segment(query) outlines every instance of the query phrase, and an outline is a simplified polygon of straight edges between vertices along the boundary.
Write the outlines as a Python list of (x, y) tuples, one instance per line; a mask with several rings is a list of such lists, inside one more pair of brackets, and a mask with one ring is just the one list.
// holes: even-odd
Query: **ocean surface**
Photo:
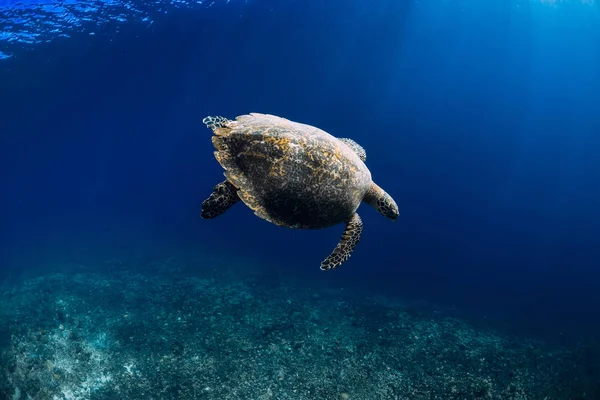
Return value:
[[(379, 400), (472, 399), (600, 400), (600, 4), (593, 0), (356, 0), (72, 1), (5, 1), (0, 1), (0, 400), (226, 399)], [(331, 272), (318, 268), (343, 236), (344, 224), (322, 229), (286, 229), (259, 218), (241, 201), (216, 219), (201, 219), (201, 205), (224, 176), (202, 118), (215, 115), (231, 119), (251, 112), (272, 114), (322, 129), (336, 137), (352, 138), (366, 150), (366, 162), (375, 182), (394, 198), (401, 214), (395, 224), (364, 203), (358, 210), (364, 224), (362, 238), (348, 261)]]

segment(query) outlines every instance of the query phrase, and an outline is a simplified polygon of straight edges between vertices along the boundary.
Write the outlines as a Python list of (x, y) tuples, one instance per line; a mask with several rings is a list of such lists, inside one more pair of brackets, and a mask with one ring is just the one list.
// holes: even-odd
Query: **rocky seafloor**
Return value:
[(54, 400), (103, 399), (253, 399), (360, 400), (389, 399), (599, 399), (600, 388), (589, 365), (582, 361), (584, 353), (482, 329), (443, 314), (425, 312), (378, 297), (364, 298), (345, 290), (325, 290), (286, 284), (266, 285), (259, 277), (235, 279), (197, 274), (83, 270), (70, 272), (38, 274), (4, 287), (0, 293), (0, 400), (50, 399)]

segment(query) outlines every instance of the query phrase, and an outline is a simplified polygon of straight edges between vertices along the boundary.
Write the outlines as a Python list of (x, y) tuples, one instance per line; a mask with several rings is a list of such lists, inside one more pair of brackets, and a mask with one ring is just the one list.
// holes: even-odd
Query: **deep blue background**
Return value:
[[(577, 2), (552, 5), (528, 2), (436, 1), (283, 1), (252, 1), (155, 15), (152, 27), (129, 25), (115, 35), (113, 29), (54, 42), (0, 63), (0, 213), (3, 268), (14, 270), (87, 252), (100, 260), (121, 249), (143, 252), (187, 246), (248, 260), (249, 266), (337, 285), (365, 286), (372, 290), (451, 305), (482, 315), (506, 318), (514, 325), (540, 334), (597, 335), (600, 295), (600, 7)], [(323, 128), (338, 137), (352, 137), (366, 148), (373, 178), (397, 200), (402, 216), (395, 225), (365, 206), (361, 211), (365, 225), (364, 238), (349, 262), (333, 274), (321, 272), (317, 266), (338, 241), (342, 226), (320, 231), (289, 230), (265, 223), (240, 204), (215, 221), (200, 220), (200, 204), (223, 175), (212, 155), (211, 134), (200, 122), (205, 115), (234, 116), (252, 111), (271, 113)]]

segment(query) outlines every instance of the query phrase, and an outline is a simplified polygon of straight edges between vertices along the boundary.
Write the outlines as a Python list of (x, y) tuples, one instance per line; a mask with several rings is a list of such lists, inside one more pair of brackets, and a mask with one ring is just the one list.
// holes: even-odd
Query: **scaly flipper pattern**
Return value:
[(366, 158), (367, 158), (365, 149), (363, 147), (353, 140), (348, 138), (339, 138), (340, 142), (341, 141), (352, 149), (359, 157), (363, 162), (366, 162)]
[(237, 190), (234, 185), (227, 181), (223, 181), (215, 186), (211, 194), (202, 204), (201, 218), (206, 219), (212, 219), (222, 214), (240, 200), (237, 194)]
[(218, 116), (215, 117), (211, 116), (207, 116), (209, 117), (205, 117), (202, 121), (208, 128), (214, 131), (219, 128), (224, 128), (230, 120), (226, 118)]
[(348, 260), (359, 241), (363, 230), (363, 224), (359, 215), (356, 212), (347, 223), (341, 239), (334, 250), (320, 265), (321, 270), (330, 270), (338, 267)]

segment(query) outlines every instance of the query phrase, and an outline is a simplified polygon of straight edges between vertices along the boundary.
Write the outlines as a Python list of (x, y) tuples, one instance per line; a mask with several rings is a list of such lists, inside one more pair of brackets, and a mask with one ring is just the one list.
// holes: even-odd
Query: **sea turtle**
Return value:
[(202, 203), (201, 218), (210, 219), (219, 216), (241, 199), (257, 216), (277, 225), (294, 228), (318, 229), (342, 223), (346, 224), (345, 230), (336, 248), (321, 264), (321, 270), (332, 270), (344, 263), (350, 256), (361, 236), (364, 225), (356, 211), (363, 200), (384, 216), (395, 221), (399, 215), (398, 207), (392, 197), (372, 181), (371, 174), (365, 163), (366, 154), (363, 148), (351, 139), (339, 139), (318, 128), (272, 115), (256, 113), (238, 116), (235, 120), (210, 116), (203, 119), (203, 123), (213, 131), (212, 142), (216, 150), (214, 155), (225, 171), (226, 180), (216, 185), (208, 198)]

